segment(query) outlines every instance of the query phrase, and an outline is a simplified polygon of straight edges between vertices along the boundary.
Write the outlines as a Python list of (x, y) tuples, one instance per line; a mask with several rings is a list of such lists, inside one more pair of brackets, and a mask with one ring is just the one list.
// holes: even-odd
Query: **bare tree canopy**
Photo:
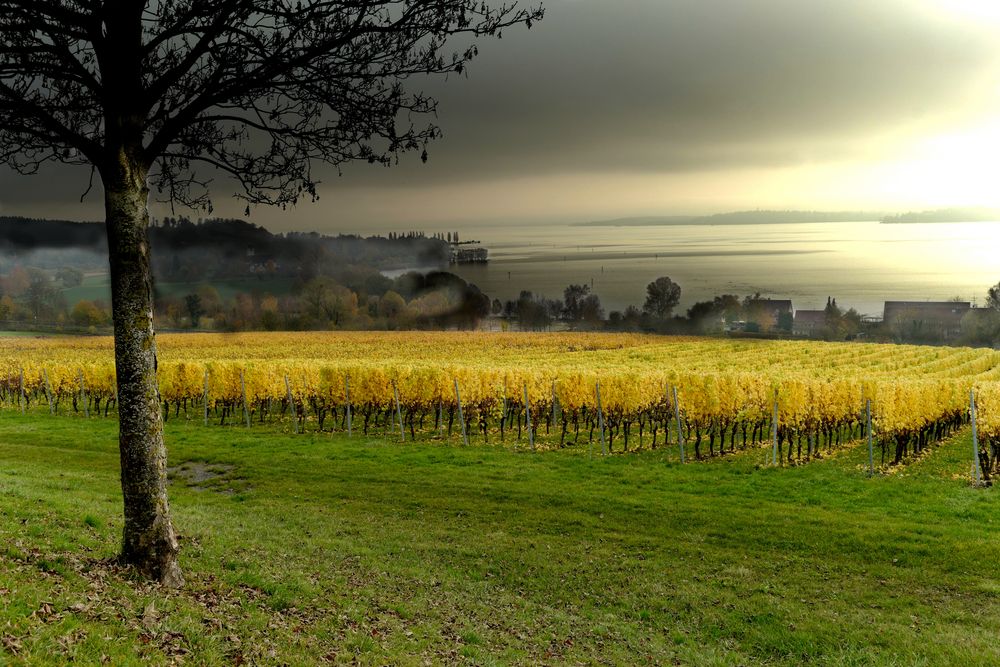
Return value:
[[(241, 184), (236, 194), (250, 202), (284, 205), (317, 195), (311, 165), (314, 160), (337, 165), (356, 159), (387, 164), (401, 151), (423, 149), (439, 130), (418, 117), (435, 111), (435, 101), (403, 84), (411, 77), (462, 72), (476, 54), (475, 37), (501, 34), (506, 26), (540, 20), (542, 11), (507, 5), (494, 8), (475, 0), (254, 0), (165, 0), (146, 2), (119, 0), (0, 0), (0, 137), (0, 156), (20, 173), (34, 173), (45, 160), (92, 165), (102, 174), (115, 167), (117, 156), (108, 149), (126, 143), (162, 198), (196, 207), (209, 208), (209, 175), (223, 171)], [(450, 51), (447, 41), (462, 33), (470, 37)]]
[(387, 165), (401, 152), (423, 148), (439, 131), (420, 117), (435, 112), (435, 102), (406, 84), (414, 76), (460, 74), (476, 54), (476, 38), (500, 35), (504, 28), (541, 19), (542, 10), (507, 4), (494, 7), (480, 0), (0, 0), (0, 160), (28, 175), (48, 161), (91, 166), (103, 183), (111, 278), (124, 516), (122, 559), (148, 577), (172, 586), (183, 583), (166, 492), (166, 458), (157, 379), (147, 206), (151, 188), (163, 200), (211, 210), (210, 179), (222, 172), (238, 182), (237, 195), (251, 204), (289, 205), (317, 195), (312, 166), (315, 161), (338, 165), (357, 159)]

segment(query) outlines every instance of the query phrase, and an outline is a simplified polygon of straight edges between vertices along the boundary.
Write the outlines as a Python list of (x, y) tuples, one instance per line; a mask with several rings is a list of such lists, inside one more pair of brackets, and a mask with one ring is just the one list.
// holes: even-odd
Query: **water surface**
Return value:
[(896, 224), (862, 222), (753, 225), (588, 227), (549, 224), (476, 230), (475, 235), (491, 251), (489, 265), (462, 265), (451, 269), (496, 298), (513, 300), (523, 288), (557, 299), (569, 283), (590, 283), (608, 311), (643, 304), (645, 285), (659, 276), (668, 276), (682, 286), (681, 312), (693, 303), (723, 293), (752, 294), (791, 299), (795, 308), (821, 308), (832, 295), (843, 308), (854, 307), (864, 314), (881, 315), (884, 300), (944, 300), (955, 297), (983, 303), (987, 288), (1000, 280), (1000, 222)]

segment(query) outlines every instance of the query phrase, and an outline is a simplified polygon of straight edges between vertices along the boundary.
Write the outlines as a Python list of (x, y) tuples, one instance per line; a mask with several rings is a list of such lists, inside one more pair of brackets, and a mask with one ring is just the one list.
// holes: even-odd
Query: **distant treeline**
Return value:
[(92, 248), (96, 250), (106, 250), (105, 227), (103, 223), (93, 222), (77, 222), (62, 220), (49, 220), (20, 217), (0, 216), (0, 251), (11, 252), (49, 248)]

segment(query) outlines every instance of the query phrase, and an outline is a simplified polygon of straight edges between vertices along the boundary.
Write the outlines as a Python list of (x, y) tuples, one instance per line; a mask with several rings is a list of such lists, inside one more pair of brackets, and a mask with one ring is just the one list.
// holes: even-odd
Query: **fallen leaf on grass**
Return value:
[(35, 618), (47, 623), (53, 620), (57, 620), (62, 616), (54, 611), (54, 604), (49, 602), (42, 602), (38, 610), (31, 613), (31, 618)]
[(185, 645), (185, 636), (179, 632), (164, 632), (160, 637), (160, 649), (168, 656), (175, 659), (181, 659), (190, 652)]
[(5, 650), (15, 656), (18, 655), (22, 647), (20, 641), (14, 636), (4, 634), (0, 640)]
[(145, 607), (142, 618), (142, 626), (148, 630), (152, 631), (157, 624), (159, 619), (159, 613), (155, 607), (155, 602), (151, 602)]
[(211, 617), (207, 617), (202, 620), (202, 622), (204, 625), (212, 630), (217, 631), (223, 629), (223, 622), (219, 618)]
[(70, 648), (79, 642), (87, 638), (87, 631), (83, 628), (78, 628), (68, 634), (57, 638), (57, 642), (64, 653), (69, 651)]

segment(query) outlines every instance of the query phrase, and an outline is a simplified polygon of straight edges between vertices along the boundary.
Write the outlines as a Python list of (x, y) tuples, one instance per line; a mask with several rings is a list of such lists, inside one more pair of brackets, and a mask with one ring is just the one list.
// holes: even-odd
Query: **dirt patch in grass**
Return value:
[(169, 480), (175, 483), (179, 482), (194, 490), (201, 491), (209, 490), (224, 493), (233, 494), (247, 490), (246, 480), (236, 475), (236, 466), (228, 464), (209, 463), (194, 461), (188, 461), (167, 469)]

